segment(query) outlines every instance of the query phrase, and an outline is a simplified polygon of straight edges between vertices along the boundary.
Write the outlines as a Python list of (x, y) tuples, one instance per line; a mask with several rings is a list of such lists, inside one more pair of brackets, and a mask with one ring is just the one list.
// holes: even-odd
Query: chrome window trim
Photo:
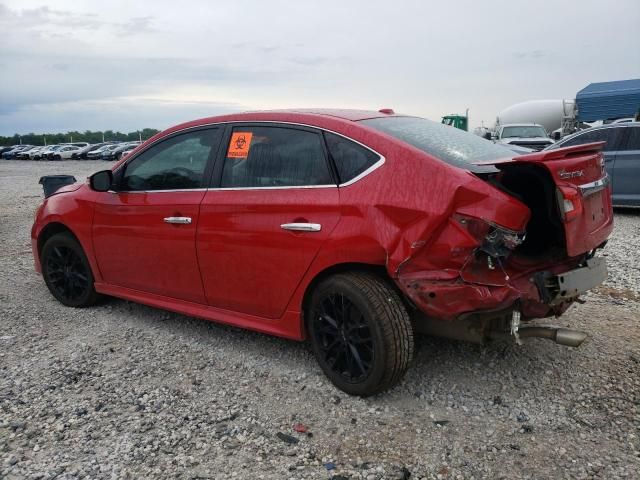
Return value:
[(367, 169), (352, 179), (337, 186), (342, 187), (346, 187), (355, 183), (368, 175), (378, 168), (382, 166), (385, 162), (385, 157), (381, 155), (376, 152), (375, 153), (380, 156), (379, 160)]
[(338, 185), (334, 184), (326, 184), (324, 185), (314, 185), (292, 186), (275, 186), (253, 187), (229, 187), (209, 188), (208, 191), (226, 191), (249, 190), (272, 190), (295, 189), (309, 189), (332, 188), (338, 188)]
[(129, 193), (133, 194), (152, 193), (162, 193), (185, 192), (190, 192), (205, 191), (210, 190), (207, 188), (196, 188), (192, 189), (175, 189), (153, 190), (145, 190), (123, 191), (125, 190), (120, 191), (108, 190), (109, 193)]
[(385, 156), (368, 146), (343, 134), (326, 128), (308, 124), (292, 122), (261, 120), (237, 120), (211, 123), (194, 126), (175, 131), (170, 134), (155, 141), (147, 146), (133, 157), (129, 158), (113, 171), (114, 174), (130, 162), (156, 144), (162, 141), (167, 137), (203, 128), (222, 125), (247, 124), (269, 124), (299, 126), (313, 129), (334, 134), (354, 143), (370, 151), (379, 157), (379, 160), (370, 167), (355, 177), (348, 181), (337, 185), (332, 184), (328, 185), (283, 186), (267, 187), (220, 187), (201, 189), (165, 190), (137, 191), (123, 191), (120, 193), (139, 193), (188, 191), (205, 190), (213, 191), (222, 190), (251, 190), (282, 189), (319, 188), (337, 187), (340, 188), (350, 186), (368, 175), (383, 165), (386, 161)]

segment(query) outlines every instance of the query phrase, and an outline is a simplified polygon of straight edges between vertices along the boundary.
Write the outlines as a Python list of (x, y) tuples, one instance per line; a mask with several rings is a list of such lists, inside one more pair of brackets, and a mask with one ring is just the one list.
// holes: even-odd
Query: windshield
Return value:
[(547, 138), (547, 134), (543, 127), (539, 126), (512, 126), (503, 128), (501, 138), (512, 138), (516, 137), (535, 138)]
[(475, 173), (489, 173), (497, 171), (494, 167), (474, 165), (473, 163), (514, 157), (514, 153), (506, 148), (493, 143), (476, 135), (448, 126), (418, 117), (382, 117), (360, 121), (361, 123), (392, 136), (421, 150), (451, 165), (469, 170)]

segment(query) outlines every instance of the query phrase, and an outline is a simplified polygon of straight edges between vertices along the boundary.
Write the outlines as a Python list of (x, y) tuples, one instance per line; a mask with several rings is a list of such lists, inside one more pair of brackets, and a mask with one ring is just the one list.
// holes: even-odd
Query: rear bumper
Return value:
[(525, 319), (540, 318), (562, 314), (580, 295), (602, 283), (607, 275), (605, 258), (596, 257), (588, 260), (586, 266), (579, 266), (577, 261), (556, 265), (550, 268), (530, 271), (511, 277), (502, 285), (490, 285), (463, 281), (459, 278), (447, 280), (435, 280), (432, 275), (423, 275), (419, 272), (399, 277), (398, 281), (401, 288), (416, 306), (428, 317), (446, 320), (454, 320), (464, 315), (486, 311), (508, 310), (516, 305)]

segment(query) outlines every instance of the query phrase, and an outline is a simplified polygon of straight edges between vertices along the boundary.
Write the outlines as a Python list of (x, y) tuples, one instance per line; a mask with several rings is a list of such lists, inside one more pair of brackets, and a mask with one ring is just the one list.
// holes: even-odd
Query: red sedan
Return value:
[(514, 157), (512, 152), (474, 135), (417, 117), (397, 115), (390, 111), (294, 110), (238, 114), (208, 118), (173, 127), (148, 140), (110, 170), (95, 173), (87, 182), (64, 186), (48, 197), (38, 209), (32, 231), (32, 246), (36, 264), (53, 296), (66, 306), (81, 307), (93, 304), (102, 293), (189, 315), (298, 340), (309, 339), (321, 368), (338, 388), (355, 395), (371, 395), (391, 387), (401, 379), (413, 355), (415, 330), (475, 341), (503, 338), (545, 337), (566, 345), (579, 346), (585, 333), (535, 324), (530, 320), (560, 315), (583, 293), (606, 278), (605, 260), (597, 255), (613, 229), (609, 182), (604, 170), (600, 144), (590, 144)]

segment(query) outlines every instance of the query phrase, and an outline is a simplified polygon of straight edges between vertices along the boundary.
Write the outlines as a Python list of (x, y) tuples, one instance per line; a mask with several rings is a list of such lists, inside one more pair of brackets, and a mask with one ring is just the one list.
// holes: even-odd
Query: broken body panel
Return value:
[[(490, 163), (501, 171), (497, 174), (485, 176), (483, 180), (512, 195), (508, 202), (494, 194), (490, 199), (495, 205), (469, 212), (468, 202), (455, 203), (450, 209), (460, 215), (448, 217), (436, 238), (423, 242), (421, 249), (408, 257), (397, 272), (397, 282), (404, 292), (426, 316), (451, 320), (471, 312), (490, 312), (519, 309), (525, 319), (540, 318), (563, 313), (580, 294), (602, 283), (607, 272), (604, 261), (587, 263), (596, 249), (604, 245), (613, 228), (611, 198), (599, 143), (533, 154)], [(463, 227), (467, 215), (474, 220), (492, 225), (494, 234), (505, 227), (521, 237), (521, 243), (501, 252), (487, 248), (482, 239)], [(519, 206), (529, 205), (524, 213), (515, 207), (514, 199), (520, 199)], [(579, 287), (567, 288), (564, 284), (570, 280)], [(514, 224), (514, 218), (522, 219), (522, 224)], [(446, 259), (447, 265), (442, 265), (442, 259)]]

